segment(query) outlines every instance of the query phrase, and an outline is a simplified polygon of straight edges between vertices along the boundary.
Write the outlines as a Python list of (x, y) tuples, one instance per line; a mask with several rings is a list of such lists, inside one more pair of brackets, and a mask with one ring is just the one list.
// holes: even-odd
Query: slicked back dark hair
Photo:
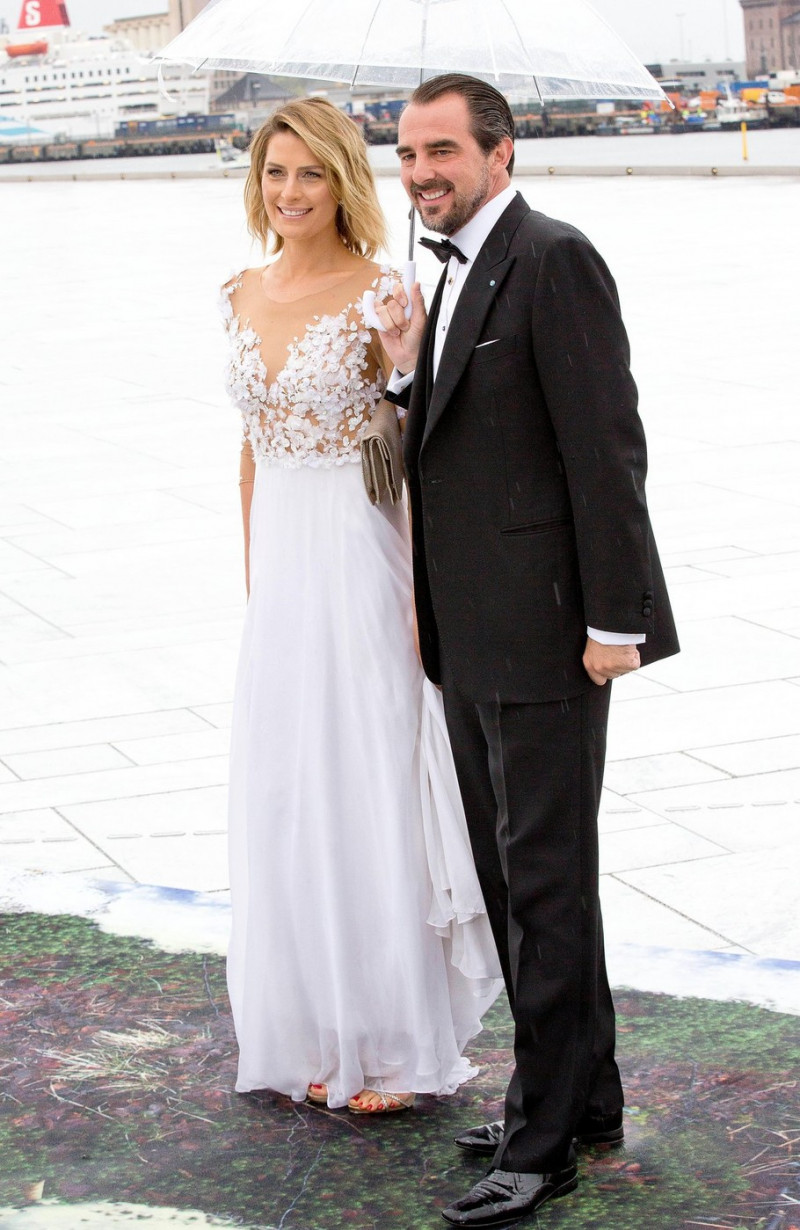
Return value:
[[(450, 73), (431, 78), (416, 88), (409, 99), (409, 104), (425, 105), (447, 94), (456, 94), (464, 99), (470, 115), (472, 134), (483, 152), (487, 154), (497, 147), (505, 137), (515, 140), (515, 122), (507, 101), (496, 88), (484, 81), (466, 74)], [(513, 152), (507, 167), (510, 176), (513, 172), (515, 156)]]

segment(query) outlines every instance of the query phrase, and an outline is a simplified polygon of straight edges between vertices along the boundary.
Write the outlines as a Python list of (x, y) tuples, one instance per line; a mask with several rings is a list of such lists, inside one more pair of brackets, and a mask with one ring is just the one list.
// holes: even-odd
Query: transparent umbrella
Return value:
[(622, 40), (586, 0), (306, 0), (296, 5), (283, 0), (212, 0), (193, 22), (159, 54), (163, 58), (205, 68), (350, 82), (350, 86), (373, 85), (411, 89), (429, 77), (454, 70), (489, 79), (502, 91), (527, 87), (543, 101), (570, 98), (609, 99), (662, 99), (661, 89)]
[[(303, 0), (297, 5), (284, 0), (214, 0), (159, 54), (158, 59), (188, 64), (197, 69), (215, 69), (346, 82), (353, 86), (412, 88), (429, 78), (453, 70), (484, 78), (503, 91), (527, 89), (542, 102), (561, 99), (663, 99), (665, 94), (630, 49), (586, 0)], [(402, 274), (407, 293), (414, 280), (412, 211), (409, 258)], [(372, 327), (379, 327), (370, 294), (364, 298), (365, 318)]]

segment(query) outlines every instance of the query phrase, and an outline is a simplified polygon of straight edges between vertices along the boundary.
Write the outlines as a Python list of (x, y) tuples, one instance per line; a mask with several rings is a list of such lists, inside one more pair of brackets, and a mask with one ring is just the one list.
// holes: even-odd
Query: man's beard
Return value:
[[(490, 190), (490, 175), (488, 166), (483, 166), (480, 183), (470, 195), (457, 193), (451, 183), (443, 178), (421, 186), (412, 183), (411, 187), (415, 206), (426, 228), (446, 236), (451, 236), (460, 230), (478, 211), (486, 201)], [(421, 190), (434, 191), (438, 189), (452, 189), (453, 198), (448, 210), (427, 220), (418, 195)]]

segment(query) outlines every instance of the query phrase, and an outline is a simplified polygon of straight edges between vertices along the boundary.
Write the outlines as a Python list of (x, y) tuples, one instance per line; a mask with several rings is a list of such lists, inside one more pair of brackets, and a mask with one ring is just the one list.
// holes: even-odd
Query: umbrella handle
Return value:
[[(376, 291), (365, 291), (362, 297), (364, 323), (368, 328), (377, 330), (381, 332), (385, 331), (375, 310)], [(410, 319), (412, 313), (411, 292), (413, 285), (416, 280), (416, 262), (409, 261), (404, 264), (402, 275), (402, 283), (408, 302), (405, 311), (405, 319)]]

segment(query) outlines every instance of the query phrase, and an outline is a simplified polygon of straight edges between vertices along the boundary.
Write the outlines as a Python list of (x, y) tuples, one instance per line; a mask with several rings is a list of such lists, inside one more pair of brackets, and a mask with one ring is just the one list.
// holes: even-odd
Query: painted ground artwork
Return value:
[[(438, 1211), (480, 1177), (482, 1163), (461, 1158), (451, 1142), (455, 1131), (502, 1114), (501, 1094), (509, 1074), (510, 1019), (505, 1005), (497, 1006), (471, 1050), (481, 1074), (452, 1099), (419, 1098), (413, 1112), (373, 1121), (299, 1104), (269, 1093), (243, 1096), (234, 1094), (235, 1047), (220, 956), (165, 953), (147, 941), (104, 934), (90, 919), (20, 913), (0, 918), (0, 1229), (8, 1230), (76, 1230), (140, 1225), (154, 1229), (239, 1226), (255, 1230), (415, 1230), (442, 1225)], [(627, 1092), (626, 1145), (622, 1150), (583, 1152), (579, 1192), (542, 1210), (525, 1224), (574, 1230), (732, 1230), (737, 1227), (796, 1230), (800, 1223), (800, 1032), (797, 1018), (746, 1005), (619, 991), (620, 1059)]]

